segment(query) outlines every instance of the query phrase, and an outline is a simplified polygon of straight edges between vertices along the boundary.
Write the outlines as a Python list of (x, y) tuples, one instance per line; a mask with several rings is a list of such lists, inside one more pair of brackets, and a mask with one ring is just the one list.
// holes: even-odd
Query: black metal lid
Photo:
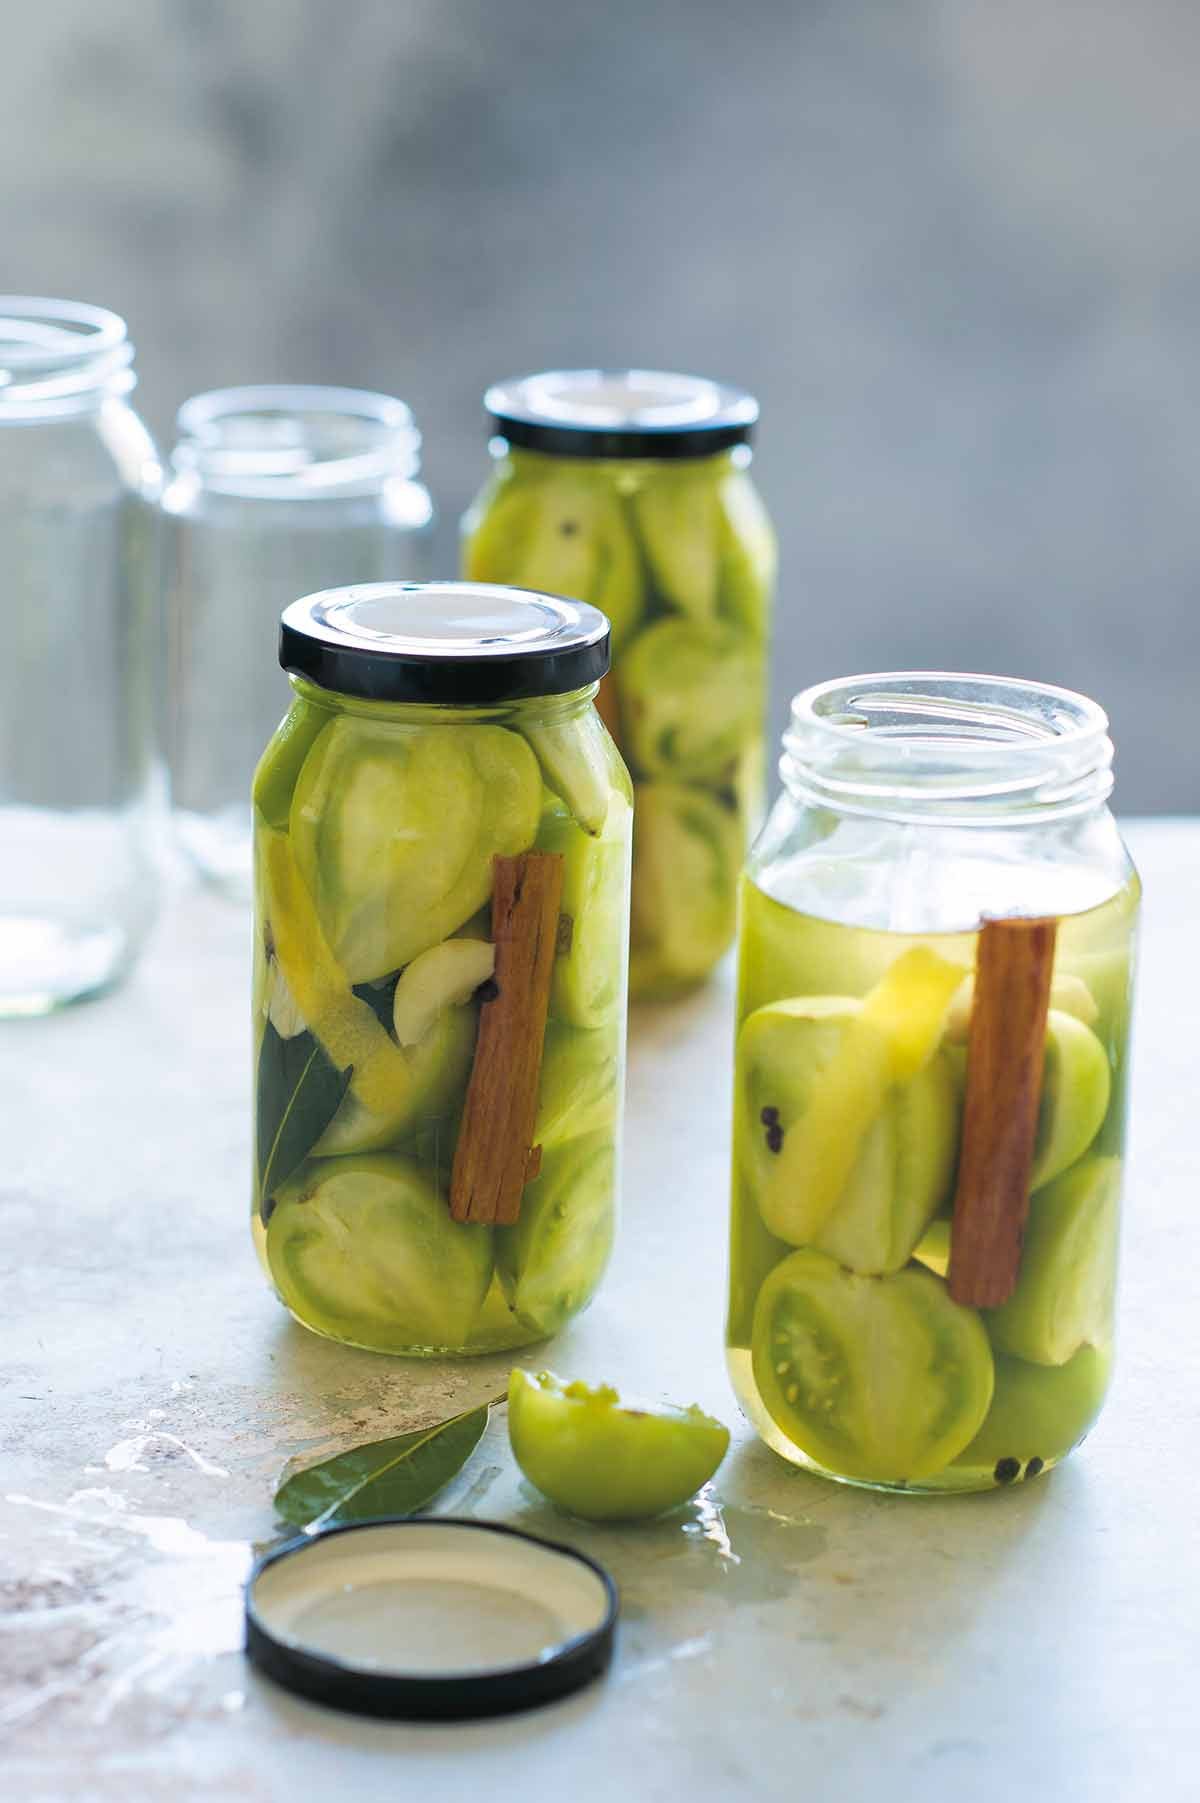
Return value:
[(759, 415), (758, 402), (745, 391), (694, 376), (659, 371), (586, 369), (538, 373), (498, 383), (487, 389), (483, 404), (495, 427), (510, 444), (563, 456), (594, 458), (638, 458), (681, 459), (708, 456), (750, 440)]
[(333, 1708), (366, 1715), (406, 1719), (463, 1719), (513, 1713), (558, 1699), (599, 1677), (611, 1662), (618, 1605), (616, 1588), (607, 1572), (584, 1554), (499, 1524), (448, 1518), (416, 1518), (357, 1523), (296, 1538), (261, 1559), (250, 1574), (245, 1597), (246, 1653), (260, 1670), (287, 1689)]
[(278, 657), (283, 668), (327, 690), (378, 701), (481, 705), (570, 692), (599, 681), (609, 668), (609, 621), (596, 607), (566, 598), (489, 583), (378, 583), (325, 591), (298, 600), (283, 610)]

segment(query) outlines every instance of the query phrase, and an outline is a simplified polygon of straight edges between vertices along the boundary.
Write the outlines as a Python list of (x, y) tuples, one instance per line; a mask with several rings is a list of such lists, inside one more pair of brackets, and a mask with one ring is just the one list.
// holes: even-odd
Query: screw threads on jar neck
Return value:
[(1084, 696), (1057, 687), (999, 677), (927, 672), (902, 672), (841, 679), (806, 690), (795, 697), (779, 770), (788, 791), (797, 801), (842, 813), (904, 821), (930, 819), (972, 826), (1062, 819), (1097, 808), (1111, 792), (1113, 749), (1104, 710)]
[(409, 408), (398, 398), (368, 391), (309, 385), (261, 385), (202, 393), (189, 399), (178, 413), (179, 442), (171, 458), (177, 471), (194, 473), (208, 488), (241, 495), (292, 499), (367, 492), (392, 479), (409, 480), (419, 472), (420, 436)]
[(123, 319), (108, 310), (77, 302), (28, 296), (0, 295), (0, 421), (32, 421), (66, 416), (94, 409), (107, 398), (127, 394), (137, 382), (132, 366), (134, 353)]

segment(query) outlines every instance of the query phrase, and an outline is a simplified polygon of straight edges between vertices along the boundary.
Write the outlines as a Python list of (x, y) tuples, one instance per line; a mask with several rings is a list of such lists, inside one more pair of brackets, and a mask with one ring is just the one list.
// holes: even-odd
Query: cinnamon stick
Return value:
[(562, 854), (531, 852), (518, 856), (493, 858), (492, 937), (495, 946), (494, 995), (481, 1004), (477, 1042), (451, 1174), (450, 1212), (454, 1220), (512, 1225), (518, 1218), (523, 1188), (540, 1167), (541, 1149), (532, 1145), (563, 882)]
[(620, 747), (620, 709), (614, 680), (611, 670), (601, 679), (594, 703), (595, 707), (614, 742)]
[(1008, 1299), (1016, 1285), (1027, 1214), (1042, 1084), (1046, 1031), (1057, 922), (1053, 918), (985, 920), (978, 936), (974, 998), (969, 1027), (962, 1142), (953, 1216), (948, 1283), (954, 1301), (980, 1307), (998, 1307)]

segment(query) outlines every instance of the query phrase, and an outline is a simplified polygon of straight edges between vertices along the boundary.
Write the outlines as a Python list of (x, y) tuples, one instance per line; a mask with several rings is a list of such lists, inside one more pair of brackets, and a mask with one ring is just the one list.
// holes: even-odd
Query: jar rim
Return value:
[(409, 478), (419, 473), (421, 436), (410, 408), (402, 399), (381, 392), (329, 385), (279, 383), (236, 386), (196, 393), (182, 404), (177, 413), (178, 442), (171, 457), (177, 472), (194, 472), (210, 488), (226, 493), (265, 498), (314, 498), (368, 489), (392, 477)]
[(903, 819), (958, 816), (968, 825), (996, 819), (1060, 817), (1092, 808), (1111, 792), (1113, 750), (1105, 710), (1088, 697), (1062, 686), (1016, 678), (956, 672), (900, 671), (832, 679), (801, 691), (793, 700), (780, 771), (791, 793), (841, 811)]
[(128, 393), (137, 382), (132, 367), (134, 352), (123, 317), (112, 311), (92, 304), (48, 297), (0, 294), (0, 416), (6, 420), (39, 419), (87, 410), (110, 396)]

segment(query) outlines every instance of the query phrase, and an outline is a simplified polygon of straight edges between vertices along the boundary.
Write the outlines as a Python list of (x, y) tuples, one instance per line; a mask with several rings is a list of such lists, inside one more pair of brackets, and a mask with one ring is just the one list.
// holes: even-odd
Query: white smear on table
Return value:
[[(156, 1448), (161, 1448), (167, 1457), (182, 1454), (204, 1475), (226, 1478), (230, 1475), (227, 1470), (210, 1461), (177, 1435), (162, 1429), (150, 1428), (146, 1423), (133, 1423), (142, 1430), (132, 1437), (118, 1442), (103, 1455), (103, 1469), (113, 1473), (148, 1472), (153, 1468), (145, 1460)], [(89, 1465), (88, 1471), (102, 1469)]]

